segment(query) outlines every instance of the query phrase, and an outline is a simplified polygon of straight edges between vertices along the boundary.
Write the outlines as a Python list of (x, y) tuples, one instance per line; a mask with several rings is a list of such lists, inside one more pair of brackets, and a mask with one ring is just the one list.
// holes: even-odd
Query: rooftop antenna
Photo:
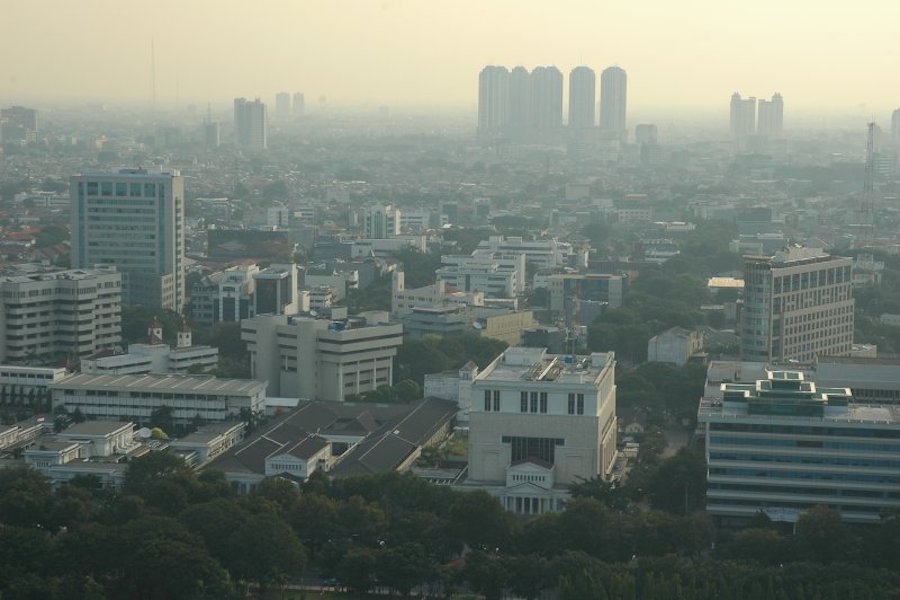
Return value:
[(155, 54), (155, 40), (151, 37), (151, 100), (153, 108), (155, 109), (157, 97), (156, 84)]
[(863, 193), (858, 208), (859, 231), (857, 244), (857, 248), (866, 248), (872, 244), (874, 235), (874, 174), (875, 169), (874, 158), (874, 142), (875, 122), (868, 122), (868, 129)]

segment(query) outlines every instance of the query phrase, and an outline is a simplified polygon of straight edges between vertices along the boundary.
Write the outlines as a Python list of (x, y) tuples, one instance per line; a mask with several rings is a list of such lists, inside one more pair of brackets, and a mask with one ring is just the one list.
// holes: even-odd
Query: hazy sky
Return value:
[(573, 66), (584, 63), (598, 71), (614, 63), (628, 70), (630, 107), (726, 110), (731, 92), (767, 97), (777, 90), (783, 93), (787, 110), (883, 111), (900, 105), (900, 52), (896, 43), (900, 8), (895, 0), (545, 0), (387, 0), (379, 2), (340, 0), (0, 0), (0, 103), (83, 98), (148, 102), (151, 96), (150, 41), (155, 40), (157, 95), (160, 104), (175, 104), (177, 86), (180, 103), (209, 101), (222, 106), (235, 96), (261, 97), (271, 104), (276, 91), (305, 91), (308, 104), (363, 105), (474, 107), (478, 72), (484, 64), (526, 65), (556, 64), (566, 75)]

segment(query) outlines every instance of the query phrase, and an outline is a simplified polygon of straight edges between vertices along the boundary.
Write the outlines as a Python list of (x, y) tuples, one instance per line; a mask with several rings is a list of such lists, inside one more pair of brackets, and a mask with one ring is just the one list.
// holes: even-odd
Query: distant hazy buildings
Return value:
[(293, 94), (293, 102), (292, 106), (293, 112), (295, 116), (300, 116), (304, 114), (305, 110), (305, 97), (303, 93), (298, 92)]
[(71, 263), (73, 268), (89, 268), (97, 265), (114, 266), (123, 273), (123, 301), (127, 304), (163, 308), (181, 312), (185, 300), (184, 179), (177, 170), (150, 172), (140, 169), (121, 169), (117, 172), (94, 172), (73, 176), (70, 183), (71, 209)]
[(373, 239), (381, 239), (392, 238), (400, 234), (401, 213), (400, 209), (391, 205), (380, 205), (366, 208), (364, 216), (364, 227), (366, 238)]
[(760, 362), (811, 361), (820, 356), (845, 356), (851, 353), (854, 328), (854, 302), (851, 295), (852, 281), (852, 260), (848, 257), (832, 257), (820, 249), (793, 247), (772, 256), (744, 256), (744, 304), (741, 319), (741, 352), (743, 360)]
[(559, 130), (562, 126), (563, 97), (563, 75), (554, 65), (545, 67), (536, 67), (531, 74), (531, 105), (533, 126), (538, 134), (542, 134)]
[(587, 66), (579, 66), (572, 70), (569, 77), (569, 102), (568, 125), (570, 129), (575, 130), (592, 129), (595, 125), (596, 79), (594, 71)]
[(635, 141), (638, 145), (647, 144), (658, 144), (658, 127), (654, 124), (640, 124), (635, 127)]
[(203, 132), (204, 144), (206, 148), (218, 148), (221, 143), (220, 123), (216, 121), (206, 121), (203, 125)]
[(511, 135), (520, 138), (528, 134), (531, 126), (531, 75), (525, 67), (518, 66), (511, 70), (509, 78), (509, 89), (508, 96), (509, 100), (508, 121), (507, 125)]
[(731, 97), (730, 112), (730, 128), (731, 136), (735, 139), (742, 139), (755, 133), (756, 127), (756, 98), (752, 97), (744, 99), (739, 93), (735, 92)]
[(275, 97), (275, 103), (276, 115), (282, 118), (290, 116), (291, 112), (291, 95), (287, 92), (278, 92)]
[(235, 142), (238, 147), (254, 150), (263, 150), (267, 148), (267, 111), (266, 104), (257, 99), (253, 101), (249, 101), (244, 98), (235, 98), (234, 103)]
[(895, 144), (900, 144), (900, 109), (895, 109), (892, 114), (892, 139)]
[(502, 66), (485, 66), (479, 76), (478, 129), (478, 135), (485, 137), (495, 137), (503, 133), (509, 121), (509, 72), (507, 68)]
[(773, 138), (780, 137), (783, 132), (783, 99), (780, 93), (775, 93), (770, 100), (760, 99), (758, 105), (757, 133), (762, 136)]
[(0, 142), (18, 142), (35, 141), (35, 137), (38, 130), (38, 116), (36, 110), (20, 106), (13, 106), (9, 108), (0, 109)]
[(600, 104), (600, 126), (601, 134), (623, 140), (627, 138), (626, 119), (627, 89), (627, 73), (619, 67), (614, 66), (606, 69), (601, 73)]

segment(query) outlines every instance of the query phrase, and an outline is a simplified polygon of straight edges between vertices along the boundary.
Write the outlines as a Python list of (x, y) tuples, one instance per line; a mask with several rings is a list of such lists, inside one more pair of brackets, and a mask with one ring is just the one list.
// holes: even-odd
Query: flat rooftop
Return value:
[(50, 386), (55, 389), (123, 389), (138, 391), (204, 392), (209, 393), (215, 392), (226, 394), (254, 394), (264, 392), (266, 383), (253, 380), (231, 379), (197, 376), (185, 376), (166, 374), (118, 375), (76, 374)]
[(770, 421), (774, 423), (805, 422), (819, 422), (841, 424), (861, 424), (900, 425), (900, 406), (855, 403), (851, 403), (841, 409), (835, 410), (827, 410), (823, 416), (764, 415), (750, 414), (747, 406), (739, 403), (724, 402), (720, 399), (704, 397), (700, 402), (698, 414), (700, 422), (712, 420), (738, 420), (745, 419), (755, 421)]
[(76, 436), (80, 435), (91, 436), (109, 435), (114, 433), (125, 427), (129, 427), (134, 430), (134, 423), (128, 421), (124, 422), (93, 420), (74, 424), (64, 430), (56, 435), (67, 436)]
[(478, 375), (477, 381), (527, 381), (565, 385), (576, 384), (590, 384), (597, 380), (603, 371), (614, 364), (614, 353), (594, 353), (590, 355), (563, 355), (549, 354), (544, 348), (510, 347), (502, 355)]

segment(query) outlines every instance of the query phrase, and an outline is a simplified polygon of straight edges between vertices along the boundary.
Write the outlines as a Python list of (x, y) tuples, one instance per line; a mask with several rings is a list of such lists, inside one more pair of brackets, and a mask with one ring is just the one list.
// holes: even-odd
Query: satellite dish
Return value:
[(318, 312), (316, 310), (312, 309), (309, 311), (309, 315), (313, 317), (314, 317), (318, 316)]
[(480, 322), (476, 321), (474, 322), (473, 323), (473, 328), (479, 330), (483, 329), (483, 325)]
[(148, 428), (144, 427), (139, 429), (136, 433), (137, 436), (143, 439), (149, 439), (151, 436), (151, 430)]

